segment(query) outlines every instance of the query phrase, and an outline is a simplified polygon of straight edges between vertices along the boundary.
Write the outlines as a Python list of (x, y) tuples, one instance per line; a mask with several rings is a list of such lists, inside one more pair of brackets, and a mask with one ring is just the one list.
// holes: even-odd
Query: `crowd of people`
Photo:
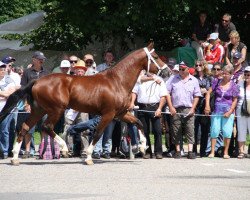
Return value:
[[(202, 11), (199, 15), (199, 21), (194, 27), (192, 35), (192, 47), (196, 50), (197, 58), (194, 66), (189, 66), (183, 61), (178, 64), (174, 58), (161, 57), (171, 70), (170, 75), (161, 77), (142, 71), (134, 88), (131, 95), (131, 103), (127, 111), (133, 112), (135, 105), (139, 105), (139, 111), (135, 113), (143, 125), (143, 131), (146, 137), (148, 146), (146, 153), (141, 156), (145, 159), (154, 158), (161, 159), (165, 156), (178, 159), (185, 155), (183, 144), (186, 138), (188, 148), (187, 159), (195, 159), (198, 154), (202, 157), (212, 158), (218, 155), (219, 146), (223, 148), (222, 156), (225, 160), (235, 155), (239, 158), (244, 158), (246, 154), (245, 148), (246, 136), (250, 129), (250, 68), (246, 59), (247, 46), (240, 41), (240, 36), (232, 22), (230, 14), (224, 14), (219, 24), (213, 30), (207, 20), (207, 13)], [(100, 116), (86, 113), (80, 113), (68, 107), (56, 127), (68, 144), (72, 156), (86, 156), (86, 151), (91, 141), (96, 127), (100, 120)], [(0, 63), (0, 111), (3, 107), (9, 95), (21, 87), (26, 85), (31, 81), (50, 74), (44, 67), (45, 55), (37, 50), (32, 57), (32, 63), (25, 69), (13, 66), (16, 60), (10, 56), (4, 57)], [(115, 119), (106, 127), (102, 136), (96, 145), (92, 156), (96, 159), (121, 156), (120, 146), (121, 134), (126, 130), (130, 135), (133, 153), (139, 156), (140, 132), (133, 124), (126, 124)], [(74, 55), (64, 56), (59, 67), (54, 69), (52, 73), (62, 73), (74, 76), (91, 76), (114, 66), (115, 58), (112, 51), (106, 51), (103, 56), (105, 62), (97, 65), (93, 55), (87, 54), (80, 58)], [(1, 158), (5, 159), (12, 155), (12, 149), (16, 133), (20, 130), (22, 124), (27, 118), (32, 108), (26, 100), (19, 102), (17, 106), (0, 124), (0, 146)], [(25, 136), (20, 155), (24, 158), (34, 157), (35, 153), (34, 136), (35, 126)], [(163, 153), (162, 135), (165, 134), (167, 151)], [(150, 136), (151, 131), (154, 136), (154, 148), (151, 147)], [(45, 116), (37, 126), (45, 120)]]

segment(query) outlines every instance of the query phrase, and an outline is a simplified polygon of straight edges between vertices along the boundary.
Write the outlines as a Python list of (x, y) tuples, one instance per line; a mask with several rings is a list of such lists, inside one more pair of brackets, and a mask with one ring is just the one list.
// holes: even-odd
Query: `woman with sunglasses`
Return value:
[[(209, 71), (207, 64), (205, 60), (197, 60), (195, 63), (195, 76), (198, 80), (202, 96), (200, 98), (196, 108), (196, 114), (202, 114), (204, 113), (205, 101), (205, 96), (207, 92), (211, 86), (211, 79)], [(205, 149), (206, 151), (208, 136), (210, 124), (210, 121), (208, 117), (199, 116), (195, 116), (195, 143), (193, 149), (194, 152), (197, 153), (197, 146), (198, 142), (199, 128), (201, 128), (200, 143), (200, 157), (204, 157), (206, 154)]]
[(211, 117), (211, 125), (210, 129), (211, 139), (211, 152), (208, 157), (212, 159), (215, 155), (215, 147), (217, 138), (219, 135), (220, 131), (222, 131), (224, 140), (224, 154), (223, 159), (229, 159), (228, 151), (231, 137), (232, 136), (234, 121), (234, 112), (237, 102), (237, 98), (239, 94), (239, 89), (236, 83), (231, 80), (234, 70), (233, 66), (226, 65), (223, 69), (221, 82), (217, 83), (213, 82), (212, 86), (207, 93), (206, 98), (205, 115), (209, 115), (211, 111), (210, 104), (210, 95), (213, 89), (215, 93), (215, 107)]
[[(244, 68), (245, 67), (247, 66), (246, 57), (247, 47), (244, 43), (240, 42), (240, 37), (239, 33), (235, 30), (231, 31), (231, 32), (229, 36), (230, 38), (230, 42), (231, 42), (228, 46), (226, 53), (226, 61), (227, 65), (230, 65), (237, 66), (241, 64)], [(233, 55), (238, 52), (241, 53), (241, 58), (238, 59), (236, 63), (235, 64)]]
[(248, 115), (241, 112), (243, 102), (246, 98), (247, 105), (249, 108), (250, 100), (250, 66), (247, 66), (244, 71), (244, 80), (243, 80), (239, 82), (240, 92), (237, 105), (236, 111), (236, 115), (240, 117), (237, 118), (237, 127), (238, 139), (239, 153), (238, 158), (241, 159), (245, 157), (244, 149), (246, 140), (246, 134), (250, 132), (250, 111)]

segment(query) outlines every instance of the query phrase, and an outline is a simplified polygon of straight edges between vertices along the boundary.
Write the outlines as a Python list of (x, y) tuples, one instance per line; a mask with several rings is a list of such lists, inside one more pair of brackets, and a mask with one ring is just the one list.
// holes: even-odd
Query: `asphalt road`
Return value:
[(87, 166), (83, 164), (83, 160), (79, 158), (71, 158), (48, 161), (31, 158), (25, 160), (21, 160), (21, 166), (10, 166), (10, 159), (4, 160), (0, 160), (0, 200), (32, 200), (65, 199), (69, 200), (88, 199), (171, 199), (179, 200), (180, 199), (238, 199), (250, 199), (250, 159), (246, 158), (241, 160), (235, 158), (227, 160), (220, 158), (197, 158), (196, 160), (165, 158), (161, 160), (152, 159), (148, 160), (139, 159), (131, 160), (123, 159), (95, 160), (95, 165), (91, 166)]

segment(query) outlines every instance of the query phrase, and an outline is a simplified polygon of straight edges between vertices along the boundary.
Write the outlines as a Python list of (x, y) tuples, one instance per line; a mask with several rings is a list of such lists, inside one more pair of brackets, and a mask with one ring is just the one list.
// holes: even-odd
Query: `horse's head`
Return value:
[(150, 41), (149, 45), (143, 49), (145, 51), (147, 58), (147, 64), (145, 65), (145, 69), (148, 73), (149, 72), (162, 76), (161, 75), (167, 76), (169, 75), (171, 71), (167, 65), (167, 64), (164, 63), (155, 52), (154, 49), (154, 42), (152, 41)]

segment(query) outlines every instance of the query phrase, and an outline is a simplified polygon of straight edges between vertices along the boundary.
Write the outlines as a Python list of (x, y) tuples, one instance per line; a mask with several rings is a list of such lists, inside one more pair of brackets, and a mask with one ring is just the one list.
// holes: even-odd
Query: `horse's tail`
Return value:
[(23, 87), (17, 90), (9, 96), (4, 107), (3, 108), (0, 113), (0, 124), (5, 118), (12, 110), (17, 104), (19, 101), (25, 99), (27, 97), (31, 97), (32, 93), (32, 88), (35, 82), (36, 81), (31, 81), (30, 83)]

